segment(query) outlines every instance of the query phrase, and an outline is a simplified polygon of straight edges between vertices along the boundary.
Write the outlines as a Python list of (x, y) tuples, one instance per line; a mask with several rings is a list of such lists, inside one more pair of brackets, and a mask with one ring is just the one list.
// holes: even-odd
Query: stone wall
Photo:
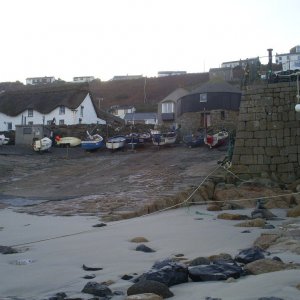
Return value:
[(251, 87), (244, 91), (241, 103), (234, 150), (232, 161), (233, 168), (236, 173), (243, 174), (248, 174), (252, 176), (268, 176), (286, 183), (293, 181), (300, 177), (300, 113), (295, 112), (297, 88), (296, 82), (272, 84), (263, 86)]

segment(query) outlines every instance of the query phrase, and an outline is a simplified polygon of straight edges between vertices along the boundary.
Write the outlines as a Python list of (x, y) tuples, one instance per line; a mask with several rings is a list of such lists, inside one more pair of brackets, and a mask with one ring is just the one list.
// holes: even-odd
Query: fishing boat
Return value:
[(229, 135), (227, 131), (223, 130), (215, 134), (210, 135), (208, 134), (207, 134), (204, 139), (204, 143), (210, 147), (210, 148), (214, 147), (218, 147), (225, 144), (227, 141)]
[(56, 145), (63, 147), (75, 147), (81, 145), (81, 139), (74, 137), (61, 137), (57, 136), (55, 137)]
[(87, 139), (82, 141), (81, 142), (81, 148), (85, 149), (83, 150), (91, 151), (96, 150), (104, 146), (105, 145), (103, 137), (98, 134), (90, 135), (89, 131), (88, 133), (87, 131)]
[(44, 152), (49, 150), (52, 146), (52, 140), (47, 137), (45, 137), (41, 139), (34, 139), (33, 142), (32, 146), (34, 151), (39, 152)]
[(177, 134), (174, 132), (168, 132), (166, 133), (156, 133), (152, 134), (152, 140), (153, 144), (157, 146), (170, 145), (175, 143), (177, 138)]
[(136, 133), (131, 133), (125, 136), (126, 138), (126, 144), (130, 147), (140, 146), (144, 144), (145, 140), (141, 135), (142, 134)]
[(124, 136), (114, 136), (110, 138), (106, 141), (106, 147), (111, 150), (113, 151), (119, 149), (124, 149), (126, 142), (126, 137)]
[(0, 145), (5, 145), (9, 143), (9, 138), (5, 137), (4, 133), (3, 135), (2, 133), (0, 136)]

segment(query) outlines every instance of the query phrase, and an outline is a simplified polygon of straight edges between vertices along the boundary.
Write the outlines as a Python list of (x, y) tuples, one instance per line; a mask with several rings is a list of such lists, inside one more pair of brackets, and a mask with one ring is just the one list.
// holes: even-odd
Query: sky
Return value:
[[(207, 72), (211, 68), (220, 67), (223, 62), (254, 57), (264, 57), (268, 55), (267, 48), (273, 48), (273, 54), (289, 52), (290, 48), (300, 44), (300, 21), (299, 16), (300, 0), (164, 0), (10, 0), (1, 2), (0, 35), (1, 39), (0, 56), (0, 82), (13, 81), (25, 82), (28, 77), (52, 76), (68, 81), (78, 76), (93, 76), (105, 81), (117, 75), (141, 75), (149, 77), (157, 76), (157, 71), (185, 71), (189, 73)], [(266, 58), (262, 58), (263, 63)]]

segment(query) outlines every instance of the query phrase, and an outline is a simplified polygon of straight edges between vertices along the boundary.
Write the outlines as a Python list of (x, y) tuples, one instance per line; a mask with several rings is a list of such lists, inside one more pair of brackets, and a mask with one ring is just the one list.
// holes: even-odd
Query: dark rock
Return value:
[(223, 300), (220, 298), (218, 298), (206, 297), (205, 300)]
[(90, 274), (92, 275), (86, 275), (82, 278), (87, 279), (92, 279), (96, 277), (96, 275), (94, 274)]
[(80, 292), (90, 294), (97, 296), (103, 297), (112, 296), (112, 292), (106, 285), (100, 284), (96, 282), (88, 282), (84, 287), (82, 291)]
[(125, 274), (126, 275), (124, 275), (120, 278), (124, 280), (129, 280), (133, 278), (133, 276)]
[(204, 257), (199, 257), (197, 258), (196, 258), (191, 261), (190, 260), (189, 266), (207, 265), (211, 264), (210, 263), (210, 260), (208, 258)]
[(136, 247), (136, 251), (140, 251), (148, 253), (154, 252), (156, 251), (143, 244), (141, 244)]
[(94, 271), (103, 270), (103, 268), (99, 267), (87, 267), (84, 263), (82, 267), (84, 269), (82, 270), (89, 271)]
[(56, 293), (56, 295), (49, 298), (48, 300), (62, 300), (66, 299), (67, 296), (66, 293), (62, 292), (58, 292), (60, 293)]
[(108, 225), (104, 223), (98, 223), (100, 224), (96, 224), (91, 227), (103, 227)]
[(242, 275), (244, 275), (244, 271), (241, 267), (234, 263), (225, 263), (221, 264), (217, 263), (206, 266), (200, 266), (190, 267), (188, 271), (189, 271), (189, 276), (192, 280), (197, 282), (200, 281), (212, 281), (225, 280), (229, 278), (230, 277), (232, 277), (236, 279), (240, 277)]
[(276, 216), (271, 212), (267, 209), (263, 208), (264, 209), (258, 208), (255, 209), (255, 210), (251, 212), (251, 215), (252, 219), (260, 218), (268, 220), (272, 220), (277, 218), (277, 216)]
[(249, 230), (245, 230), (240, 233), (251, 233), (251, 231)]
[(251, 248), (245, 249), (239, 252), (239, 254), (235, 257), (235, 261), (246, 264), (257, 260), (265, 258), (264, 252), (258, 247), (253, 247)]
[(260, 297), (262, 298), (258, 298), (258, 300), (285, 300), (283, 298), (273, 297)]
[(114, 290), (113, 295), (119, 296), (124, 295), (124, 292), (122, 291), (115, 291)]
[(8, 246), (1, 246), (0, 244), (0, 253), (5, 254), (11, 254), (18, 253), (18, 251), (12, 247)]
[(265, 229), (274, 229), (275, 227), (275, 226), (271, 224), (267, 224), (262, 228)]
[(151, 280), (144, 280), (134, 284), (134, 285), (128, 288), (127, 293), (128, 296), (133, 295), (147, 293), (153, 293), (158, 295), (164, 298), (169, 298), (175, 295), (169, 290), (168, 286), (160, 282)]
[(147, 272), (143, 274), (138, 278), (137, 277), (137, 281), (149, 280), (156, 281), (160, 282), (170, 287), (171, 286), (183, 283), (188, 282), (188, 270), (186, 266), (182, 264), (173, 262), (170, 262), (170, 263), (159, 269), (152, 269)]
[(280, 258), (277, 256), (276, 256), (271, 259), (282, 262), (281, 258)]
[(171, 263), (175, 262), (174, 259), (170, 258), (166, 258), (168, 259), (164, 259), (156, 261), (152, 267), (152, 269), (160, 269), (164, 267), (165, 266), (169, 265)]

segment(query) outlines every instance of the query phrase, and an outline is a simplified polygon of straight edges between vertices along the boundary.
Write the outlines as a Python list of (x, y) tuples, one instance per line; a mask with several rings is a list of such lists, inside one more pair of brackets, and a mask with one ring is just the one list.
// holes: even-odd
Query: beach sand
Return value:
[[(56, 216), (37, 216), (21, 213), (17, 213), (8, 208), (0, 211), (0, 245), (13, 246), (23, 252), (6, 255), (0, 254), (0, 300), (9, 297), (16, 297), (24, 299), (46, 299), (54, 295), (58, 292), (64, 292), (70, 297), (92, 298), (92, 295), (80, 293), (88, 280), (81, 278), (88, 274), (96, 274), (95, 278), (89, 281), (104, 282), (112, 280), (113, 284), (109, 286), (112, 291), (123, 291), (126, 295), (126, 290), (133, 283), (120, 278), (126, 274), (141, 274), (150, 269), (155, 261), (183, 253), (185, 258), (192, 259), (201, 256), (208, 256), (221, 253), (228, 253), (234, 256), (241, 250), (252, 246), (255, 239), (268, 230), (257, 228), (248, 228), (250, 233), (242, 233), (245, 228), (233, 226), (240, 221), (232, 221), (216, 219), (218, 212), (208, 212), (204, 206), (193, 206), (166, 211), (143, 217), (108, 223), (105, 227), (91, 227), (101, 222), (97, 217), (85, 216), (60, 217)], [(233, 282), (191, 282), (170, 287), (175, 296), (171, 299), (177, 300), (182, 299), (196, 300), (211, 297), (232, 300), (252, 300), (262, 297), (278, 297), (286, 300), (293, 299), (300, 299), (300, 291), (295, 286), (300, 283), (300, 269), (243, 277)], [(136, 243), (129, 242), (132, 238), (141, 236), (146, 238), (150, 241), (145, 244), (157, 252), (147, 253), (135, 251)], [(282, 252), (277, 251), (276, 255), (286, 262), (300, 263), (300, 256), (286, 251)], [(286, 220), (268, 221), (278, 228), (281, 224), (289, 219), (285, 217), (287, 211), (280, 209), (274, 209), (273, 213)], [(83, 264), (90, 266), (103, 268), (103, 270), (86, 272), (82, 268)], [(240, 210), (233, 213), (250, 214), (251, 210)], [(114, 299), (125, 299), (125, 296), (114, 296)], [(299, 223), (299, 219), (290, 219)]]

